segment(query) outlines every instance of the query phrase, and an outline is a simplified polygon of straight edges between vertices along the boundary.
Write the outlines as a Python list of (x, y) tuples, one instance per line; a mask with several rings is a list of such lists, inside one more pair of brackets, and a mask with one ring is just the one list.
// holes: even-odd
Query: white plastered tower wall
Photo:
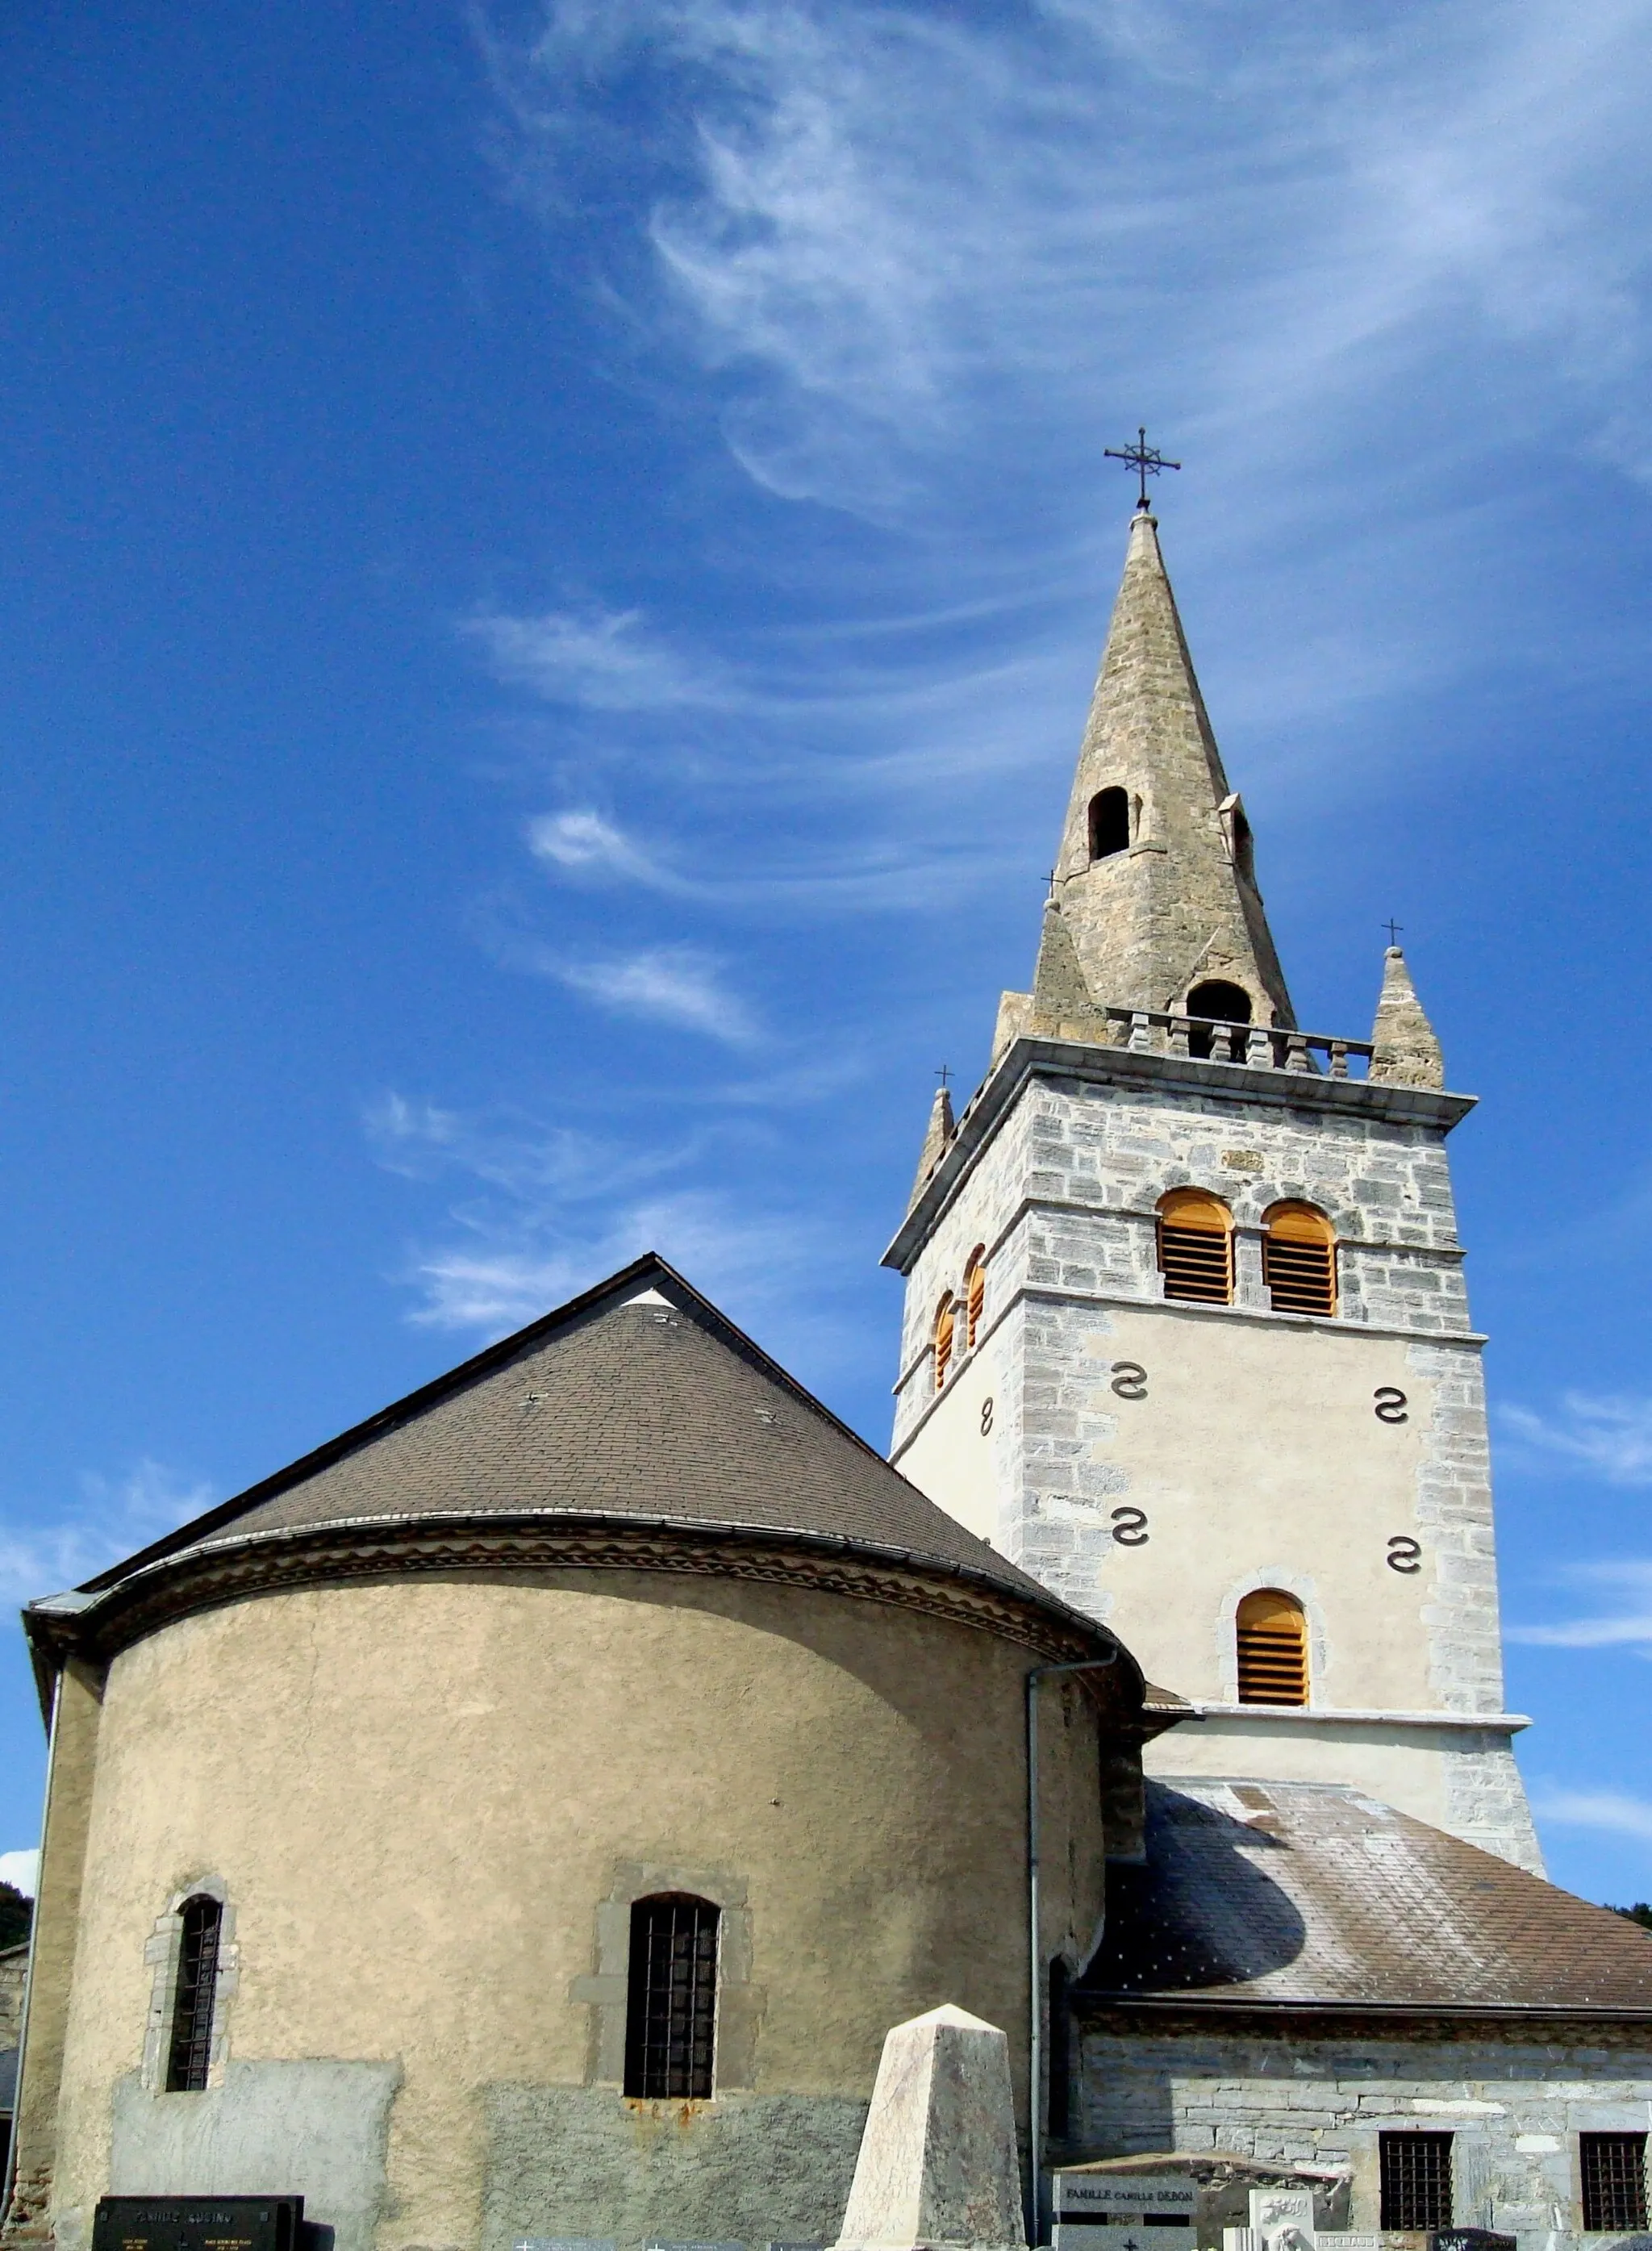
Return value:
[[(1504, 1707), (1481, 1346), (1469, 1313), (1444, 1138), (1472, 1105), (1442, 1090), (1439, 1052), (1398, 952), (1390, 951), (1369, 1077), (1353, 1077), (1330, 1043), (1287, 1040), (1293, 1020), (1249, 867), (1222, 874), (1232, 803), (1197, 693), (1150, 520), (1138, 516), (1096, 701), (1123, 703), (1130, 726), (1092, 710), (1032, 994), (1005, 995), (989, 1077), (956, 1123), (932, 1124), (912, 1208), (888, 1257), (908, 1279), (892, 1458), (930, 1496), (1073, 1603), (1107, 1621), (1157, 1679), (1202, 1712), (1149, 1746), (1150, 1772), (1345, 1783), (1525, 1867), (1541, 1869)], [(1234, 1301), (1220, 1306), (1167, 1300), (1158, 1257), (1158, 1202), (1180, 1186), (1217, 1195), (1234, 1216)], [(1302, 1708), (1240, 1703), (1234, 1612), (1246, 1593), (1267, 1587), (1295, 1596), (1309, 1622), (1310, 1700)], [(1337, 1310), (1332, 1317), (1274, 1312), (1262, 1272), (1262, 1216), (1287, 1199), (1326, 1213), (1337, 1234)], [(1195, 1056), (1172, 1010), (1212, 960), (1176, 967), (1199, 912), (1223, 932), (1216, 966), (1258, 1003), (1232, 1062)], [(1073, 854), (1085, 804), (1123, 773), (1166, 835), (1191, 844), (1087, 869)], [(986, 1283), (973, 1338), (960, 1301), (945, 1382), (937, 1387), (936, 1313), (984, 1250)], [(1148, 886), (1182, 904), (1168, 918), (1155, 912)], [(1121, 743), (1115, 767), (1096, 749)]]

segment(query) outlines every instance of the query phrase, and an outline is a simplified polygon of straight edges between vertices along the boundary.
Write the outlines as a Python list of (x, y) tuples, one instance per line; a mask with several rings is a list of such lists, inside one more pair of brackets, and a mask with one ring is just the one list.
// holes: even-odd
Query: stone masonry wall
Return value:
[(1219, 2149), (1262, 2159), (1348, 2168), (1354, 2178), (1351, 2227), (1365, 2230), (1379, 2226), (1378, 2135), (1388, 2130), (1452, 2132), (1455, 2219), (1458, 2225), (1486, 2225), (1519, 2235), (1523, 2251), (1544, 2251), (1554, 2234), (1579, 2232), (1577, 2138), (1579, 2131), (1646, 2131), (1652, 2122), (1652, 2052), (1499, 2042), (1293, 2040), (1090, 2032), (1082, 2038), (1074, 2136), (1087, 2157)]

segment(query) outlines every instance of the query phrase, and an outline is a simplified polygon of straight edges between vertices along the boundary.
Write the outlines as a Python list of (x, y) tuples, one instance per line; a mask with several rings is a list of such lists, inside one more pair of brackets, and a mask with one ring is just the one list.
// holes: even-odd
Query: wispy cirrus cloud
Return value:
[(1652, 1843), (1652, 1803), (1624, 1792), (1536, 1783), (1531, 1789), (1531, 1802), (1534, 1813), (1541, 1823), (1593, 1829)]
[(1652, 1657), (1652, 1562), (1637, 1559), (1563, 1565), (1557, 1575), (1566, 1583), (1598, 1591), (1607, 1597), (1607, 1607), (1590, 1615), (1552, 1622), (1506, 1625), (1504, 1637), (1512, 1642), (1559, 1648), (1587, 1649), (1623, 1648), (1640, 1657)]
[(1652, 1485), (1652, 1398), (1626, 1395), (1592, 1395), (1573, 1391), (1565, 1395), (1559, 1412), (1545, 1415), (1529, 1408), (1512, 1406), (1501, 1409), (1497, 1421), (1514, 1443), (1504, 1457), (1510, 1467), (1529, 1468), (1545, 1462), (1563, 1462), (1616, 1486), (1636, 1487)]
[(547, 701), (614, 713), (658, 712), (685, 708), (723, 709), (736, 694), (726, 675), (708, 658), (681, 656), (646, 627), (639, 610), (551, 611), (531, 616), (486, 611), (460, 622), (462, 633), (482, 648), (496, 676), (526, 688)]
[(145, 1458), (120, 1478), (86, 1472), (80, 1479), (75, 1500), (52, 1510), (9, 1504), (0, 1516), (0, 1598), (21, 1603), (75, 1585), (211, 1506), (219, 1496), (208, 1483), (185, 1480), (163, 1464)]
[(409, 1317), (418, 1326), (498, 1336), (540, 1315), (647, 1250), (657, 1250), (741, 1318), (776, 1311), (791, 1335), (817, 1330), (822, 1286), (844, 1266), (841, 1234), (805, 1211), (669, 1179), (690, 1171), (701, 1143), (692, 1133), (672, 1146), (545, 1126), (522, 1116), (477, 1117), (391, 1093), (370, 1107), (363, 1124), (381, 1163), (411, 1177), (453, 1180), (460, 1193), (448, 1210), (445, 1240), (411, 1252), (402, 1275), (418, 1294)]
[(552, 972), (568, 987), (612, 1012), (660, 1022), (678, 1029), (702, 1033), (734, 1047), (745, 1046), (756, 1036), (756, 1022), (747, 1005), (722, 984), (720, 963), (702, 950), (685, 944), (648, 947), (626, 955), (558, 964)]

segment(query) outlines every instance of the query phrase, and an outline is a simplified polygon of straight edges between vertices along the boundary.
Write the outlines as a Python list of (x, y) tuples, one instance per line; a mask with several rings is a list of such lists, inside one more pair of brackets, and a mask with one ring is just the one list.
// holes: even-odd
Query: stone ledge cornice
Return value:
[(37, 1667), (54, 1671), (71, 1656), (101, 1663), (174, 1620), (259, 1596), (441, 1573), (637, 1571), (787, 1586), (889, 1605), (985, 1631), (1055, 1662), (1078, 1661), (1112, 1649), (1122, 1661), (1094, 1678), (1116, 1725), (1140, 1720), (1142, 1693), (1137, 1666), (1109, 1632), (1052, 1597), (1020, 1596), (964, 1564), (822, 1534), (693, 1520), (548, 1511), (508, 1515), (467, 1513), (356, 1520), (217, 1539), (160, 1560), (71, 1610), (35, 1605), (24, 1614)]
[(1392, 1125), (1424, 1126), (1444, 1135), (1465, 1117), (1476, 1098), (1367, 1080), (1336, 1079), (1312, 1073), (1205, 1061), (1023, 1035), (1012, 1042), (964, 1112), (952, 1140), (906, 1216), (881, 1262), (908, 1275), (935, 1224), (1024, 1085), (1034, 1077), (1052, 1077), (1142, 1091), (1217, 1096), (1244, 1107), (1316, 1111)]

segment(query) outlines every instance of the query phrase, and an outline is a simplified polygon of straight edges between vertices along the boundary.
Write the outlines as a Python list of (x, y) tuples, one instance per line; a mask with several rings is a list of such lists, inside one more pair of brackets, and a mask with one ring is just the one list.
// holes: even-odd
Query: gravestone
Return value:
[(1263, 2251), (1314, 2251), (1316, 2234), (1312, 2190), (1269, 2187), (1252, 2190), (1248, 2198), (1251, 2229), (1261, 2237)]
[(1102, 2173), (1076, 2170), (1056, 2172), (1053, 2180), (1054, 2251), (1194, 2251), (1199, 2184), (1187, 2175), (1146, 2171), (1137, 2175), (1114, 2171)]
[(119, 2195), (100, 2198), (93, 2212), (93, 2251), (297, 2251), (302, 2237), (303, 2196), (240, 2196), (159, 2198)]

